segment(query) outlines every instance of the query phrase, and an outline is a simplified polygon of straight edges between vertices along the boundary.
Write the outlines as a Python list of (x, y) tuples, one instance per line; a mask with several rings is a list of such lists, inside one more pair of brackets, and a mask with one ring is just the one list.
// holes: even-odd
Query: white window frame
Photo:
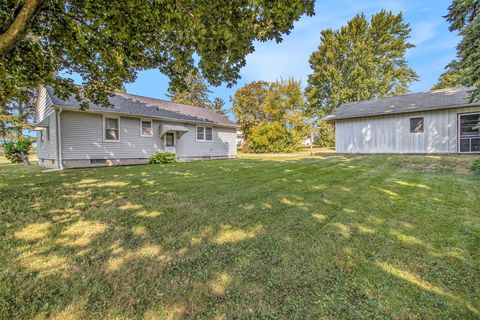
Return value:
[[(202, 126), (198, 125), (197, 124), (195, 134), (197, 143), (198, 142), (213, 142), (214, 140), (214, 131), (212, 126)], [(212, 139), (210, 140), (206, 140), (206, 128), (211, 128), (212, 130)], [(203, 128), (203, 139), (198, 139), (198, 133), (197, 135), (198, 129), (199, 128)]]
[[(140, 136), (143, 137), (153, 137), (153, 121), (152, 119), (144, 118), (140, 118), (139, 122), (140, 124)], [(143, 134), (143, 131), (142, 122), (150, 122), (151, 132), (151, 134)]]
[[(107, 115), (103, 114), (102, 121), (102, 128), (103, 142), (112, 142), (117, 143), (121, 141), (121, 123), (120, 116), (118, 115)], [(117, 119), (118, 121), (118, 140), (107, 139), (106, 136), (105, 132), (106, 130), (106, 121), (107, 117), (109, 119)]]
[[(465, 152), (467, 151), (461, 151), (461, 116), (472, 115), (479, 115), (480, 117), (480, 112), (476, 111), (471, 112), (457, 113), (457, 129), (456, 127), (457, 133), (457, 153), (462, 154), (479, 154), (479, 152), (475, 151), (471, 152), (473, 151)], [(471, 144), (471, 137), (470, 139), (470, 144)], [(470, 145), (470, 149), (471, 149), (471, 145)]]

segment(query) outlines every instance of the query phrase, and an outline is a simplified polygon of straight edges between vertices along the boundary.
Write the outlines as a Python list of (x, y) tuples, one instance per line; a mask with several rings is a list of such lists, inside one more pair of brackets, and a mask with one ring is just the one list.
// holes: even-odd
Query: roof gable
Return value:
[[(126, 114), (134, 116), (159, 118), (167, 120), (171, 120), (191, 122), (208, 123), (229, 126), (237, 126), (234, 122), (210, 109), (205, 108), (180, 104), (169, 101), (130, 94), (122, 93), (116, 93), (108, 99), (112, 107), (106, 107), (94, 104), (90, 104), (88, 110), (100, 112)], [(72, 96), (65, 100), (59, 98), (55, 95), (52, 87), (47, 87), (47, 91), (54, 105), (70, 109), (80, 110), (80, 103)]]
[(469, 88), (463, 87), (453, 88), (410, 94), (379, 99), (375, 99), (343, 104), (324, 119), (329, 120), (336, 120), (363, 117), (405, 113), (445, 109), (458, 108), (468, 106), (480, 105), (479, 101), (475, 103), (470, 103), (469, 98)]

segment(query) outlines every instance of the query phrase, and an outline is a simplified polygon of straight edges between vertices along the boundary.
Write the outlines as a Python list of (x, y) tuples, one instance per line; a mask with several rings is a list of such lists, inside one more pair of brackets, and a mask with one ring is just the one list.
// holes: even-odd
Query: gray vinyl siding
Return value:
[[(339, 153), (457, 153), (457, 138), (458, 132), (457, 125), (457, 114), (476, 111), (480, 111), (480, 106), (442, 110), (401, 114), (384, 116), (379, 116), (339, 120), (335, 121), (336, 137), (336, 151)], [(410, 133), (410, 119), (416, 117), (424, 117), (424, 133)]]
[[(182, 135), (177, 141), (176, 149), (178, 158), (182, 158), (211, 157), (236, 156), (236, 128), (217, 127), (213, 127), (213, 141), (196, 141), (196, 125), (189, 124), (185, 126), (190, 130)], [(198, 126), (204, 126), (199, 124)]]
[(54, 110), (52, 101), (45, 88), (41, 87), (38, 92), (38, 97), (36, 109), (35, 120), (36, 123), (40, 122), (44, 119), (52, 114), (54, 114)]
[(56, 113), (52, 113), (46, 117), (48, 124), (49, 135), (50, 139), (48, 141), (43, 137), (47, 134), (47, 129), (43, 129), (41, 134), (38, 130), (37, 133), (37, 159), (44, 159), (57, 160), (57, 141), (56, 136), (57, 138), (56, 129), (57, 129), (56, 122)]
[(63, 160), (92, 159), (133, 159), (148, 158), (152, 153), (164, 150), (164, 139), (160, 137), (160, 124), (182, 125), (188, 128), (189, 132), (181, 135), (177, 135), (176, 150), (178, 158), (198, 156), (219, 156), (236, 155), (236, 146), (235, 142), (236, 132), (235, 128), (214, 128), (214, 142), (197, 142), (195, 134), (196, 126), (191, 124), (171, 123), (157, 120), (153, 120), (153, 137), (144, 137), (140, 135), (140, 117), (120, 117), (120, 142), (104, 142), (103, 137), (103, 116), (100, 114), (81, 112), (63, 111), (61, 115), (62, 151)]

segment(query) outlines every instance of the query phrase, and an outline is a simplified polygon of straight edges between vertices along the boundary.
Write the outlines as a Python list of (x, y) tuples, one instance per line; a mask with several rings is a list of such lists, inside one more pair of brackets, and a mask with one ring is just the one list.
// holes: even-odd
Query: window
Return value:
[(140, 120), (141, 124), (141, 136), (153, 136), (152, 124), (152, 120), (146, 120), (142, 119)]
[(205, 130), (205, 140), (208, 141), (212, 141), (213, 139), (213, 131), (211, 127), (206, 127)]
[(423, 133), (424, 131), (424, 119), (423, 117), (419, 117), (417, 118), (410, 118), (410, 133)]
[(203, 140), (205, 139), (204, 134), (204, 127), (197, 127), (197, 140)]
[(480, 113), (475, 113), (473, 114), (465, 114), (459, 115), (459, 151), (463, 153), (480, 153), (480, 129), (477, 127), (480, 126)]
[(213, 128), (211, 127), (197, 126), (197, 141), (213, 141)]
[(104, 140), (107, 141), (119, 141), (120, 138), (119, 133), (119, 118), (108, 117), (104, 117)]
[(170, 132), (168, 132), (164, 135), (166, 135), (166, 146), (169, 147), (173, 147), (174, 145), (174, 133)]

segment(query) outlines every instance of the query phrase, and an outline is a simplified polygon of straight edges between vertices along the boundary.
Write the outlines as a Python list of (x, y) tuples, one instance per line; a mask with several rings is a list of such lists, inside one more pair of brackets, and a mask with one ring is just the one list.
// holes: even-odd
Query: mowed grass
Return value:
[(102, 168), (44, 173), (37, 167), (24, 168), (20, 165), (0, 164), (0, 318), (38, 318), (79, 319), (83, 318), (216, 319), (351, 319), (366, 318), (429, 319), (480, 318), (480, 178), (464, 172), (471, 157), (379, 156), (346, 156), (323, 153), (313, 157), (298, 154), (287, 156), (247, 156), (238, 160), (180, 163), (165, 165)]

